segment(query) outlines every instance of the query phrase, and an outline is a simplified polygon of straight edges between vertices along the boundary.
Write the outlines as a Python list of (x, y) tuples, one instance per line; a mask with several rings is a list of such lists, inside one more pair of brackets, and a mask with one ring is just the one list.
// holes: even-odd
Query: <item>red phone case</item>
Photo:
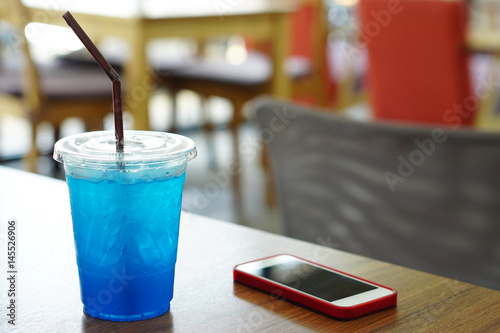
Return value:
[(393, 294), (371, 301), (354, 306), (348, 307), (338, 307), (326, 301), (311, 297), (305, 294), (300, 293), (293, 289), (238, 270), (238, 266), (249, 263), (269, 259), (278, 256), (278, 255), (268, 257), (243, 263), (235, 266), (233, 270), (233, 277), (235, 281), (251, 286), (266, 292), (273, 293), (278, 289), (284, 298), (321, 312), (333, 317), (341, 319), (352, 319), (387, 308), (396, 306), (397, 302), (397, 291), (393, 289), (350, 274), (295, 256), (289, 255), (307, 262), (354, 278), (371, 284), (391, 290)]

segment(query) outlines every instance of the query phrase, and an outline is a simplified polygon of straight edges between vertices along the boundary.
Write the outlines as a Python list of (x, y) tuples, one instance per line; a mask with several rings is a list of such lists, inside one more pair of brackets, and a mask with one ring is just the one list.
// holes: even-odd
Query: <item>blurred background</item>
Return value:
[[(56, 138), (88, 130), (113, 129), (110, 82), (60, 16), (64, 11), (71, 10), (111, 64), (120, 71), (124, 86), (125, 127), (177, 132), (192, 138), (196, 143), (200, 155), (189, 165), (182, 208), (197, 213), (278, 233), (282, 232), (275, 199), (268, 191), (258, 129), (252, 121), (247, 102), (261, 94), (273, 95), (305, 105), (315, 106), (345, 117), (367, 122), (385, 118), (397, 119), (397, 115), (386, 115), (377, 111), (384, 93), (384, 84), (369, 73), (386, 73), (385, 63), (377, 70), (377, 59), (391, 59), (391, 52), (404, 59), (405, 46), (395, 40), (389, 47), (376, 45), (397, 15), (405, 11), (405, 1), (385, 1), (379, 9), (367, 9), (365, 17), (361, 15), (359, 0), (303, 0), (291, 1), (269, 0), (240, 1), (218, 0), (191, 0), (169, 5), (161, 1), (131, 0), (124, 1), (36, 0), (2, 0), (0, 7), (0, 163), (6, 166), (64, 179), (63, 169), (52, 160), (52, 149)], [(479, 131), (500, 131), (500, 109), (497, 102), (498, 84), (497, 57), (500, 53), (500, 0), (472, 0), (467, 1), (427, 1), (432, 2), (459, 2), (463, 6), (440, 15), (438, 10), (428, 9), (424, 14), (430, 21), (406, 19), (407, 24), (420, 25), (417, 31), (425, 46), (433, 52), (429, 59), (438, 58), (445, 64), (456, 64), (457, 69), (466, 60), (467, 72), (443, 66), (432, 75), (443, 77), (452, 72), (446, 82), (480, 94), (476, 111), (462, 123)], [(407, 72), (423, 72), (426, 65), (417, 61), (426, 57), (413, 50), (416, 55)], [(416, 91), (418, 78), (408, 76), (395, 84)], [(442, 33), (453, 44), (454, 52), (433, 38)], [(244, 154), (241, 147), (253, 147)], [(409, 32), (404, 39), (416, 38)], [(154, 27), (155, 21), (161, 21), (162, 26)], [(426, 119), (413, 119), (421, 124)]]

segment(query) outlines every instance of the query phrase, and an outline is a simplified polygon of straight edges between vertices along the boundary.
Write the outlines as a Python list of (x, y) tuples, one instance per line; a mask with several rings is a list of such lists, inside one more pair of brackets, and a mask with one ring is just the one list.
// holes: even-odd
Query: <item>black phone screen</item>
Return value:
[(299, 260), (294, 260), (263, 268), (257, 268), (251, 272), (249, 272), (303, 292), (331, 302), (378, 288), (377, 287), (354, 279), (304, 262)]

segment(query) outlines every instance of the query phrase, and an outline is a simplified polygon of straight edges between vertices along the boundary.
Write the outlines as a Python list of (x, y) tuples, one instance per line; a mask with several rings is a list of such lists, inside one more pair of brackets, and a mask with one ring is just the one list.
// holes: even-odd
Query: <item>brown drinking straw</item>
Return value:
[(113, 108), (115, 132), (116, 144), (116, 152), (123, 152), (124, 137), (123, 128), (123, 119), (121, 97), (121, 82), (118, 74), (115, 69), (111, 66), (75, 19), (68, 10), (62, 17), (63, 17), (90, 53), (112, 81), (112, 90)]

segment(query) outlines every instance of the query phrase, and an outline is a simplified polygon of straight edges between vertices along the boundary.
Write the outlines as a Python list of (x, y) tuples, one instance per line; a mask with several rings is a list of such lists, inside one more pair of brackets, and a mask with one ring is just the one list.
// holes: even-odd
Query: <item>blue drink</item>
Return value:
[[(90, 316), (116, 321), (130, 321), (151, 318), (168, 311), (173, 295), (174, 276), (177, 251), (182, 194), (187, 160), (191, 155), (185, 153), (181, 154), (182, 159), (174, 159), (170, 153), (166, 159), (164, 150), (159, 163), (157, 156), (153, 161), (148, 161), (150, 150), (140, 145), (134, 152), (134, 141), (130, 141), (131, 153), (134, 157), (148, 155), (148, 156), (135, 159), (120, 155), (121, 161), (83, 160), (80, 155), (75, 159), (69, 153), (63, 154), (67, 182), (69, 187), (74, 236), (82, 299), (84, 310)], [(149, 136), (151, 132), (141, 132), (129, 131), (126, 135), (131, 133)], [(159, 142), (153, 142), (157, 146), (164, 149)], [(99, 145), (91, 142), (90, 146), (94, 148)], [(60, 146), (56, 146), (56, 151), (64, 150)], [(172, 134), (160, 133), (171, 138)]]

